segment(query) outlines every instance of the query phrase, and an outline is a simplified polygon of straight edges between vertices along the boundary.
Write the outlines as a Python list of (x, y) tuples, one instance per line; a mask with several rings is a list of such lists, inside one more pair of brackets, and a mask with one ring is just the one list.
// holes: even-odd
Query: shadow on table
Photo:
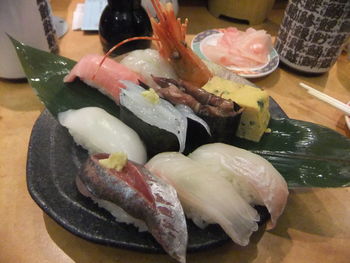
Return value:
[(294, 69), (281, 62), (280, 61), (279, 67), (287, 72), (291, 73), (298, 78), (300, 82), (306, 82), (310, 85), (314, 87), (315, 86), (325, 87), (328, 80), (329, 74), (328, 72), (324, 73), (317, 74), (315, 73), (304, 73)]
[[(100, 245), (82, 239), (72, 234), (60, 226), (48, 216), (45, 213), (43, 216), (47, 231), (51, 238), (64, 253), (70, 257), (76, 263), (102, 262), (107, 263), (152, 263), (156, 262), (169, 263), (173, 263), (176, 261), (164, 254), (150, 254)], [(254, 261), (258, 256), (258, 250), (257, 246), (265, 231), (262, 227), (260, 230), (252, 235), (250, 243), (247, 247), (241, 247), (236, 245), (229, 241), (220, 247), (214, 248), (199, 252), (187, 253), (187, 263), (224, 262), (232, 262), (249, 263)], [(280, 257), (274, 260), (274, 255), (270, 255), (269, 258), (272, 263), (276, 263), (280, 261)], [(280, 246), (276, 246), (277, 251)]]
[[(291, 191), (287, 206), (275, 229), (266, 232), (263, 227), (257, 232), (252, 235), (250, 243), (247, 247), (241, 247), (234, 244), (230, 241), (219, 247), (206, 250), (187, 254), (187, 263), (224, 262), (232, 262), (249, 263), (259, 258), (259, 261), (264, 262), (279, 263), (288, 254), (293, 244), (293, 240), (297, 240), (300, 235), (293, 235), (292, 241), (289, 232), (295, 230), (319, 236), (328, 237), (341, 236), (344, 230), (341, 225), (338, 226), (334, 221), (332, 214), (340, 214), (345, 208), (338, 205), (327, 210), (327, 204), (318, 197), (319, 191), (328, 191), (326, 190), (311, 189), (305, 190)], [(70, 233), (60, 226), (44, 213), (44, 219), (47, 231), (51, 238), (57, 245), (61, 249), (75, 262), (80, 263), (99, 262), (110, 263), (130, 263), (134, 262), (147, 263), (155, 262), (170, 263), (175, 261), (165, 254), (151, 254), (104, 246), (93, 243), (80, 238)], [(326, 193), (333, 202), (338, 198), (330, 191)]]
[[(326, 237), (333, 237), (341, 234), (344, 230), (340, 225), (335, 224), (333, 214), (338, 214), (346, 210), (338, 204), (332, 208), (332, 212), (328, 210), (324, 204), (324, 201), (320, 200), (317, 195), (317, 191), (324, 191), (321, 189), (304, 189), (291, 191), (287, 206), (282, 216), (281, 216), (275, 229), (270, 232), (281, 237), (289, 238), (288, 230), (292, 229), (311, 234)], [(332, 198), (332, 194), (329, 192), (329, 198)]]
[[(276, 70), (269, 74), (265, 76), (257, 78), (255, 78), (247, 79), (256, 85), (260, 88), (268, 90), (270, 87), (274, 87), (279, 80), (280, 80), (281, 74), (279, 67), (277, 67)], [(261, 84), (262, 83), (264, 84)]]

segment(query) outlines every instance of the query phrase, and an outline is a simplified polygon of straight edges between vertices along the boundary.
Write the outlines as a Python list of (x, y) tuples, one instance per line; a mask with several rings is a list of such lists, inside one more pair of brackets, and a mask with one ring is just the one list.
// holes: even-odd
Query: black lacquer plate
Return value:
[[(87, 152), (75, 144), (67, 129), (61, 126), (46, 109), (39, 117), (34, 126), (29, 144), (27, 164), (27, 183), (29, 192), (34, 200), (49, 216), (66, 229), (74, 234), (90, 241), (106, 245), (146, 252), (164, 252), (149, 232), (140, 232), (133, 226), (121, 223), (117, 223), (109, 212), (99, 207), (90, 200), (79, 193), (75, 185), (75, 177), (81, 166), (88, 156)], [(187, 221), (189, 235), (188, 252), (201, 250), (217, 246), (227, 241), (228, 237), (218, 225), (211, 225), (204, 229), (197, 228), (191, 221)], [(277, 118), (286, 116), (279, 106), (271, 99), (271, 112), (273, 117)], [(256, 207), (261, 215), (261, 223), (266, 222), (268, 215), (267, 210), (262, 207)]]

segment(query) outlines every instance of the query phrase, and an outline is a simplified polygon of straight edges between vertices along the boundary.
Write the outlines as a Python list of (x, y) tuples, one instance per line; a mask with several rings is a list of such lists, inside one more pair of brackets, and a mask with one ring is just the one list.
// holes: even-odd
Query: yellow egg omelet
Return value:
[(259, 141), (267, 128), (270, 119), (269, 106), (269, 96), (266, 91), (247, 85), (237, 83), (214, 76), (206, 85), (201, 88), (211, 93), (226, 99), (230, 99), (235, 102), (244, 109), (240, 121), (236, 134), (238, 137), (257, 142)]

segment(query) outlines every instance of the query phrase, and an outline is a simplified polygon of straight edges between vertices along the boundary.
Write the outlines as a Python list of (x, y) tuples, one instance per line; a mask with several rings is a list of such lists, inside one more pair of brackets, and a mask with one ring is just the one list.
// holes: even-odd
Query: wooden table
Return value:
[[(0, 247), (0, 263), (14, 262), (19, 263), (97, 262), (143, 263), (154, 262), (174, 262), (166, 255), (159, 255), (139, 253), (122, 249), (112, 248), (94, 244), (76, 237), (58, 225), (39, 209), (30, 197), (26, 187), (26, 161), (27, 147), (31, 130), (34, 122), (44, 108), (27, 83), (0, 80)], [(316, 262), (349, 262), (350, 254), (350, 192), (348, 187), (337, 189), (313, 189), (291, 193), (287, 207), (276, 228), (270, 232), (260, 231), (252, 236), (250, 244), (244, 248), (239, 248), (230, 242), (218, 248), (196, 253), (188, 254), (188, 262), (222, 263), (235, 262), (269, 262), (273, 263)], [(306, 77), (292, 73), (280, 68), (268, 76), (254, 81), (257, 85), (266, 89), (269, 93), (281, 106), (291, 118), (300, 119), (324, 125), (348, 137), (350, 132), (346, 129), (343, 115), (337, 110), (313, 98), (297, 85), (300, 80), (342, 101), (350, 101), (350, 63), (343, 54), (334, 67), (326, 74), (316, 77)], [(244, 28), (248, 26), (217, 19), (210, 15), (205, 7), (205, 1), (180, 1), (181, 5), (179, 15), (190, 19), (189, 33), (194, 34), (209, 28), (233, 26)], [(70, 30), (60, 41), (60, 54), (76, 60), (88, 53), (103, 53), (97, 34), (85, 34), (79, 31), (74, 32)], [(278, 1), (266, 22), (256, 27), (266, 29), (271, 35), (276, 36), (286, 2)], [(53, 1), (51, 3), (55, 14), (65, 18), (71, 26), (72, 13), (78, 1)]]

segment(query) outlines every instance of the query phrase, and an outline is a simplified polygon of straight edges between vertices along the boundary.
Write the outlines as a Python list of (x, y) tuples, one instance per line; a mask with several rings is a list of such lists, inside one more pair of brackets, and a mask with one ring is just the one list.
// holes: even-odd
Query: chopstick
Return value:
[(338, 100), (319, 91), (303, 83), (299, 83), (300, 86), (306, 89), (309, 94), (325, 102), (338, 109), (347, 115), (350, 116), (350, 106)]

